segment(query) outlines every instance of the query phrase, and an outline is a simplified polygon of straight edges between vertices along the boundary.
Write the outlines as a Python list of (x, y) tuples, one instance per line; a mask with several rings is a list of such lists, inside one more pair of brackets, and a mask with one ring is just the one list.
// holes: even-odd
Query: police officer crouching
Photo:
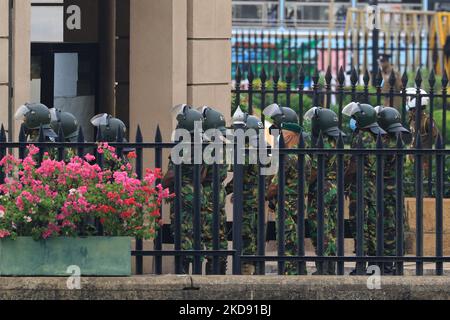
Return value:
[[(397, 156), (394, 154), (390, 155), (386, 155), (384, 159), (384, 196), (383, 200), (384, 206), (384, 250), (383, 254), (386, 256), (397, 256), (396, 245), (396, 164)], [(379, 106), (375, 108), (378, 115), (378, 122), (381, 128), (389, 134), (383, 136), (384, 149), (395, 149), (397, 146), (398, 135), (409, 136), (410, 134), (409, 130), (403, 127), (400, 114), (395, 108)], [(383, 263), (384, 274), (394, 274), (395, 272), (394, 263)], [(401, 214), (405, 215), (405, 211)]]
[[(108, 114), (104, 113), (94, 116), (90, 121), (93, 126), (97, 128), (98, 132), (96, 140), (99, 142), (113, 143), (117, 142), (122, 143), (120, 142), (126, 143), (129, 141), (124, 137), (127, 131), (126, 127), (123, 121)], [(122, 152), (125, 157), (128, 153), (136, 151), (134, 148), (123, 148)]]
[(39, 140), (40, 129), (42, 128), (42, 131), (45, 141), (50, 142), (55, 142), (58, 136), (52, 128), (50, 124), (51, 124), (51, 114), (49, 109), (45, 105), (38, 103), (26, 103), (17, 110), (15, 114), (15, 119), (18, 121), (22, 121), (23, 128), (28, 142), (38, 142)]

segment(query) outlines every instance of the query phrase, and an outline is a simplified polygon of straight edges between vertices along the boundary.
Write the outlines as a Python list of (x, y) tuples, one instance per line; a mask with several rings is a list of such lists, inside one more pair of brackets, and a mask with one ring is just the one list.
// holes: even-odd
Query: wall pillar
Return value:
[(208, 105), (216, 108), (223, 113), (229, 120), (231, 116), (231, 89), (230, 85), (231, 81), (231, 44), (232, 20), (232, 9), (231, 0), (188, 0), (188, 103), (197, 106)]
[[(30, 15), (31, 12), (29, 0), (13, 1), (12, 24), (12, 44), (11, 65), (10, 60), (9, 40), (10, 36), (9, 5), (9, 0), (0, 0), (0, 123), (3, 124), (9, 135), (13, 140), (17, 139), (19, 124), (13, 118), (16, 108), (29, 100), (30, 94)], [(12, 84), (12, 110), (9, 110), (8, 88), (10, 81)], [(10, 119), (11, 128), (7, 125)]]

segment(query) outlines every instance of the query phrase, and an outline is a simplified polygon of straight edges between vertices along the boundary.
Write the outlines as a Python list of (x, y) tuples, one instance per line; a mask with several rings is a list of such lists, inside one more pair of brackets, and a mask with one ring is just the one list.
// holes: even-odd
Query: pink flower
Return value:
[(84, 155), (86, 156), (84, 157), (86, 161), (91, 162), (96, 160), (95, 156), (94, 156), (90, 154), (86, 154), (88, 155)]
[(10, 232), (9, 232), (6, 230), (0, 230), (0, 239), (6, 238), (6, 237), (10, 236)]
[(27, 148), (30, 156), (33, 156), (39, 153), (39, 148), (33, 145), (29, 145)]

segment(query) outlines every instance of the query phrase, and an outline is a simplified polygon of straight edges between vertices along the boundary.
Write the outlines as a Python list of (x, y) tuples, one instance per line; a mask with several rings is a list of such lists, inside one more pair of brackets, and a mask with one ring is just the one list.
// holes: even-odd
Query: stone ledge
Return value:
[(367, 290), (367, 277), (325, 277), (321, 276), (293, 277), (268, 276), (262, 277), (234, 276), (146, 276), (144, 277), (116, 278), (83, 278), (81, 282), (82, 290), (68, 290), (66, 286), (67, 278), (0, 278), (0, 300), (22, 299), (31, 300), (67, 299), (94, 300), (113, 300), (117, 299), (134, 300), (163, 300), (167, 299), (182, 300), (276, 300), (280, 299), (289, 300), (311, 300), (315, 299), (324, 300), (411, 299), (450, 299), (450, 277), (383, 277), (381, 281), (381, 290)]

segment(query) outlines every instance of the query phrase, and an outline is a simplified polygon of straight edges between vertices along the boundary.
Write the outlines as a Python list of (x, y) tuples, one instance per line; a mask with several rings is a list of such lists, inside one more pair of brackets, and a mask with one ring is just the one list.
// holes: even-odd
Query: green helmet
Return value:
[(368, 129), (374, 134), (386, 134), (386, 132), (381, 128), (377, 122), (378, 117), (375, 108), (368, 104), (363, 104), (352, 102), (344, 108), (342, 112), (343, 114), (353, 118), (356, 122), (356, 127), (359, 129)]
[(311, 125), (312, 131), (314, 137), (318, 137), (321, 131), (324, 134), (335, 138), (340, 136), (338, 135), (346, 136), (339, 128), (339, 120), (337, 114), (333, 111), (329, 109), (325, 109), (320, 107), (312, 107), (304, 116), (304, 118), (311, 121)]
[(258, 132), (259, 130), (264, 129), (264, 125), (260, 119), (254, 116), (247, 113), (244, 113), (240, 107), (238, 107), (233, 116), (233, 125), (236, 126), (242, 125), (243, 129), (248, 130), (252, 129)]
[(390, 107), (383, 107), (379, 106), (375, 108), (378, 115), (378, 123), (382, 129), (390, 133), (409, 133), (409, 130), (403, 127), (401, 120), (401, 116), (397, 109)]
[(203, 117), (201, 113), (188, 105), (184, 104), (182, 105), (178, 105), (173, 108), (173, 113), (175, 113), (175, 116), (178, 123), (176, 129), (183, 129), (187, 130), (191, 133), (194, 133), (196, 121), (197, 122), (203, 123)]
[(79, 125), (77, 119), (71, 113), (65, 112), (54, 108), (50, 110), (51, 116), (51, 122), (50, 124), (53, 130), (58, 133), (62, 129), (64, 136), (65, 140), (69, 142), (76, 142), (78, 137)]
[(207, 106), (204, 106), (199, 110), (201, 113), (203, 117), (203, 128), (204, 130), (217, 129), (224, 133), (226, 132), (226, 123), (225, 118), (223, 114)]
[(263, 114), (267, 117), (271, 118), (273, 120), (274, 124), (277, 128), (281, 128), (283, 124), (288, 123), (299, 123), (299, 119), (297, 114), (293, 109), (284, 107), (281, 107), (277, 104), (273, 104), (264, 109)]
[(38, 103), (28, 103), (23, 105), (16, 111), (15, 115), (15, 119), (23, 122), (24, 126), (26, 130), (38, 130), (42, 127), (44, 132), (44, 136), (50, 138), (56, 138), (57, 134), (53, 131), (50, 125), (51, 121), (51, 117), (50, 110), (45, 105)]
[(117, 142), (119, 129), (124, 136), (126, 132), (126, 126), (121, 120), (116, 118), (111, 115), (104, 113), (105, 114), (100, 114), (92, 118), (91, 122), (93, 126), (97, 127), (100, 132), (101, 137), (104, 142)]

